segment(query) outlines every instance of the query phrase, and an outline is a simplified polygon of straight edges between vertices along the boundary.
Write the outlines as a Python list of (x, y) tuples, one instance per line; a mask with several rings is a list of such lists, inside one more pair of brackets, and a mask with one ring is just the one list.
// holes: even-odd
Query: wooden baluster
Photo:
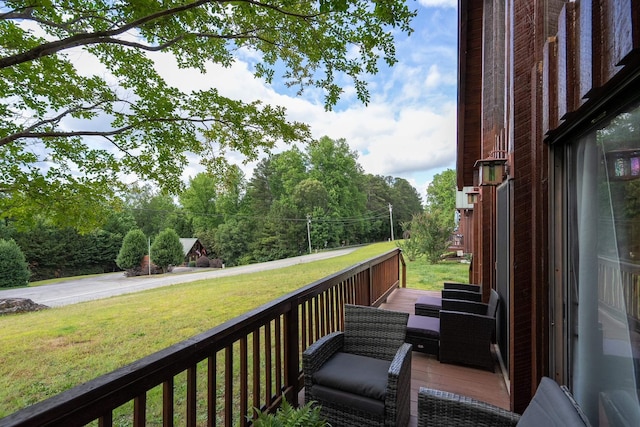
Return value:
[(207, 427), (216, 427), (217, 399), (217, 359), (216, 357), (217, 353), (215, 353), (208, 358), (208, 368), (207, 373), (208, 377), (207, 384), (207, 398), (208, 402), (207, 409), (208, 411), (207, 416), (208, 422)]
[(272, 359), (272, 322), (270, 321), (265, 327), (264, 331), (265, 341), (265, 386), (266, 406), (268, 407), (272, 405), (273, 392), (272, 383), (273, 379), (272, 372), (273, 368)]
[(225, 349), (225, 419), (224, 421), (225, 427), (233, 427), (233, 350), (232, 346), (227, 346)]
[(174, 379), (172, 378), (163, 383), (163, 427), (173, 427), (174, 423)]
[(245, 336), (240, 339), (240, 415), (240, 426), (246, 426), (247, 424), (246, 416), (248, 413), (248, 348), (247, 337)]
[(186, 403), (187, 427), (195, 427), (197, 423), (197, 365), (193, 365), (193, 366), (187, 369), (187, 394)]
[(144, 393), (134, 398), (133, 423), (134, 427), (145, 427), (146, 423), (146, 393)]

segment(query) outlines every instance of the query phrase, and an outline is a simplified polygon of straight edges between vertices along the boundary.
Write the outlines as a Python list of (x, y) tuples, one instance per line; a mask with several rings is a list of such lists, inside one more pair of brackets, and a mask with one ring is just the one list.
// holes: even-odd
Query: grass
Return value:
[(406, 261), (407, 265), (407, 287), (410, 288), (426, 290), (441, 290), (445, 281), (468, 283), (469, 275), (469, 264), (463, 264), (457, 261), (451, 260), (446, 260), (437, 265), (432, 265), (421, 259), (412, 262)]
[[(348, 255), (282, 269), (175, 285), (132, 294), (18, 315), (0, 316), (0, 418), (18, 410), (188, 338), (321, 278), (394, 248), (393, 242), (366, 246)], [(422, 289), (439, 289), (444, 280), (464, 281), (468, 270), (465, 264), (444, 264), (432, 267), (421, 261), (407, 262), (407, 286)]]

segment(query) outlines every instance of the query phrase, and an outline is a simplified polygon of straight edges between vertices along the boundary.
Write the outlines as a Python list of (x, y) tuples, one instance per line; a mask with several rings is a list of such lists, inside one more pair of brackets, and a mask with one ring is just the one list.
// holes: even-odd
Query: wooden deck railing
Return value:
[(0, 426), (79, 426), (88, 424), (102, 426), (122, 425), (145, 426), (151, 425), (222, 426), (249, 425), (254, 414), (253, 408), (272, 410), (278, 407), (283, 397), (292, 402), (297, 402), (297, 394), (302, 388), (301, 353), (310, 344), (322, 336), (342, 328), (344, 303), (378, 306), (394, 288), (406, 285), (404, 262), (400, 250), (396, 249), (320, 280), (218, 326), (206, 332), (137, 361), (129, 365), (17, 412), (0, 420)]
[(598, 261), (599, 279), (598, 277), (599, 289), (599, 297), (600, 303), (608, 308), (610, 314), (622, 321), (627, 320), (634, 331), (640, 331), (640, 265), (634, 262), (622, 261), (603, 257), (599, 257)]

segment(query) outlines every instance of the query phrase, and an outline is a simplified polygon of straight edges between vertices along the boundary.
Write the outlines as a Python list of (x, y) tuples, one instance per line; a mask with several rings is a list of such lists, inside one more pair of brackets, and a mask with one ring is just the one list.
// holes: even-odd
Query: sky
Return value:
[[(207, 74), (203, 76), (198, 71), (178, 69), (170, 55), (160, 56), (156, 59), (159, 71), (168, 82), (183, 89), (204, 89), (214, 86), (224, 95), (247, 101), (257, 99), (286, 107), (289, 119), (309, 123), (313, 138), (325, 136), (335, 139), (344, 139), (358, 155), (358, 161), (366, 173), (404, 178), (412, 184), (424, 200), (427, 187), (435, 175), (449, 168), (455, 169), (456, 106), (457, 84), (457, 0), (409, 0), (409, 6), (418, 11), (412, 25), (414, 32), (409, 36), (404, 35), (397, 40), (396, 49), (397, 64), (390, 68), (381, 61), (378, 75), (367, 78), (372, 101), (366, 106), (358, 100), (352, 87), (346, 86), (341, 100), (331, 113), (325, 111), (322, 99), (317, 99), (311, 91), (298, 96), (276, 81), (271, 86), (254, 78), (250, 70), (250, 64), (239, 58), (229, 69), (210, 65)], [(240, 166), (248, 179), (256, 163), (241, 165), (241, 158), (231, 155), (230, 160)], [(196, 175), (201, 169), (196, 160), (184, 171), (185, 180)], [(289, 149), (287, 145), (274, 151)]]

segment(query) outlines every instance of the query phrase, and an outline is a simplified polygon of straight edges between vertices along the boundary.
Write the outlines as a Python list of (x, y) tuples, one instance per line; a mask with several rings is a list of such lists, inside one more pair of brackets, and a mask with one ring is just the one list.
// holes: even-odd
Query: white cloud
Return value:
[(418, 0), (418, 1), (422, 6), (427, 7), (449, 7), (456, 8), (457, 6), (458, 0)]

